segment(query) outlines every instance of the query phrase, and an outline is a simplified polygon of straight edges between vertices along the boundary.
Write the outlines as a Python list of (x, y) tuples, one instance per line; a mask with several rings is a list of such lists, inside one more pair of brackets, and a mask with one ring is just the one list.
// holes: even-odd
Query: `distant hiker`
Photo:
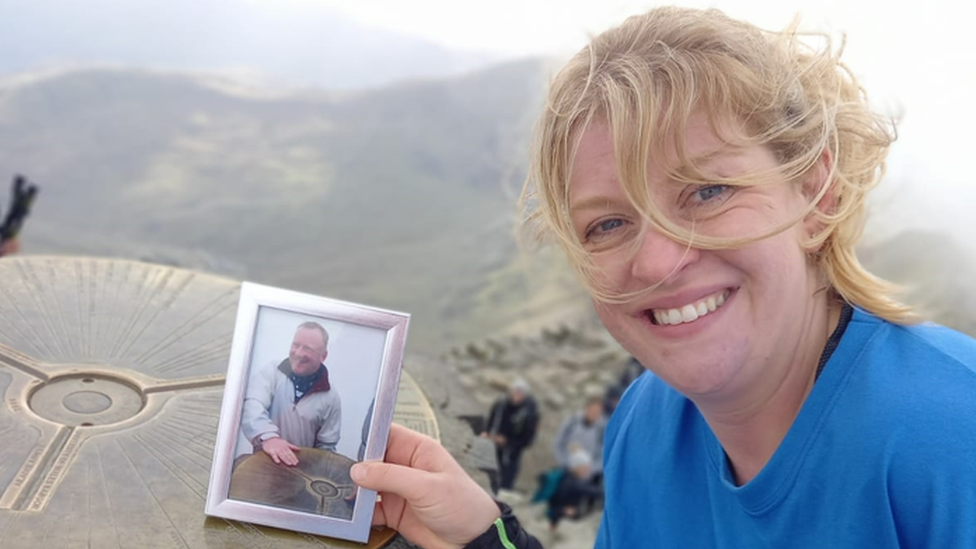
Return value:
[(546, 515), (550, 523), (550, 529), (554, 531), (563, 518), (577, 519), (588, 513), (596, 502), (603, 497), (603, 489), (591, 481), (594, 473), (590, 456), (586, 451), (578, 450), (572, 453), (564, 465), (540, 476), (542, 483), (539, 490), (533, 498), (532, 502), (545, 501), (547, 505)]
[(605, 417), (611, 417), (618, 406), (624, 392), (617, 384), (612, 384), (607, 387), (603, 400), (603, 406)]
[(492, 406), (487, 422), (487, 430), (480, 435), (491, 439), (495, 444), (499, 467), (499, 488), (512, 490), (519, 470), (522, 451), (534, 442), (539, 420), (538, 406), (530, 393), (530, 387), (524, 379), (516, 378), (511, 384), (507, 395), (497, 400)]
[(553, 443), (553, 449), (557, 464), (561, 467), (568, 467), (571, 457), (574, 453), (583, 452), (590, 458), (590, 467), (593, 475), (598, 476), (602, 474), (602, 458), (604, 438), (607, 422), (603, 409), (603, 399), (598, 396), (588, 398), (583, 409), (566, 418), (557, 434)]
[(297, 328), (288, 357), (279, 363), (252, 370), (247, 386), (241, 421), (241, 430), (246, 439), (252, 443), (255, 452), (264, 451), (276, 463), (294, 466), (299, 463), (298, 453), (301, 447), (312, 447), (335, 451), (340, 436), (341, 416), (341, 405), (338, 393), (330, 384), (329, 373), (324, 363), (328, 354), (328, 332), (317, 322), (305, 322)]
[(647, 370), (636, 358), (632, 357), (625, 365), (620, 375), (618, 384), (624, 391), (642, 374)]
[(624, 393), (631, 384), (646, 370), (642, 364), (635, 358), (631, 357), (624, 366), (617, 383), (608, 386), (604, 397), (604, 413), (608, 418), (612, 415)]
[(17, 175), (14, 179), (11, 190), (11, 206), (0, 228), (0, 256), (12, 255), (20, 251), (19, 234), (28, 215), (38, 192), (37, 186), (31, 183), (23, 176)]

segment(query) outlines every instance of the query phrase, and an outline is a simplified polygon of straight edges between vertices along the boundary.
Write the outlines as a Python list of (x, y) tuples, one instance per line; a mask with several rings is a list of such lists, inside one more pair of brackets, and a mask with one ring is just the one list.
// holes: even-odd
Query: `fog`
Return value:
[[(81, 0), (65, 3), (0, 0), (0, 45), (6, 51), (0, 69), (7, 73), (70, 62), (156, 63), (212, 70), (216, 65), (264, 73), (275, 83), (350, 86), (382, 84), (383, 58), (394, 48), (400, 57), (386, 61), (389, 79), (452, 74), (501, 59), (540, 55), (565, 56), (582, 46), (588, 37), (656, 4), (652, 1), (532, 0), (498, 0), (479, 4), (441, 0), (225, 0), (124, 2), (116, 0)], [(845, 57), (879, 109), (900, 118), (899, 139), (891, 152), (888, 176), (874, 198), (867, 239), (880, 239), (912, 227), (953, 232), (966, 250), (976, 252), (976, 229), (969, 210), (976, 202), (976, 177), (969, 168), (976, 112), (968, 103), (976, 94), (976, 47), (972, 47), (970, 24), (948, 0), (912, 4), (875, 1), (805, 0), (787, 4), (770, 0), (680, 0), (680, 4), (702, 7), (713, 6), (769, 29), (780, 29), (798, 14), (805, 29), (827, 31), (839, 42), (846, 35)], [(313, 76), (307, 66), (315, 56), (338, 64)], [(69, 45), (81, 41), (70, 56), (59, 53), (58, 44)], [(259, 66), (247, 66), (248, 59), (258, 59)], [(299, 58), (299, 50), (313, 55)]]
[[(699, 7), (715, 7), (768, 29), (781, 29), (799, 15), (802, 29), (829, 32), (838, 44), (846, 34), (845, 60), (861, 80), (873, 102), (882, 110), (900, 118), (899, 138), (890, 155), (888, 177), (875, 194), (867, 239), (881, 238), (908, 228), (935, 229), (954, 233), (967, 250), (976, 253), (976, 223), (972, 223), (970, 210), (976, 203), (976, 178), (969, 166), (976, 116), (970, 102), (976, 94), (976, 48), (972, 44), (971, 21), (960, 13), (959, 4), (943, 0), (909, 3), (884, 1), (812, 0), (781, 2), (774, 0), (678, 0), (675, 4)], [(639, 13), (662, 3), (648, 0), (502, 0), (474, 5), (443, 0), (414, 0), (408, 3), (391, 0), (327, 0), (323, 1), (364, 22), (399, 31), (421, 34), (432, 40), (457, 48), (503, 52), (507, 55), (567, 54), (581, 48), (589, 35), (600, 32), (622, 21), (627, 15)], [(284, 0), (298, 5), (322, 2), (318, 0)]]

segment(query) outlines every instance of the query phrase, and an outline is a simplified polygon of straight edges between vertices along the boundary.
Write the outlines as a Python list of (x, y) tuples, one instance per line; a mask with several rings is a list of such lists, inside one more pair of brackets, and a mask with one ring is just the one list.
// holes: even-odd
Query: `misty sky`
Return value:
[[(280, 65), (284, 62), (292, 72), (308, 73), (313, 59), (322, 66), (330, 57), (345, 61), (350, 71), (378, 72), (376, 50), (409, 50), (402, 44), (358, 42), (357, 37), (372, 26), (418, 37), (453, 49), (489, 53), (491, 57), (568, 56), (584, 45), (588, 37), (662, 2), (647, 0), (351, 0), (250, 0), (164, 1), (93, 0), (60, 4), (27, 0), (0, 0), (0, 21), (7, 23), (4, 36), (13, 36), (3, 60), (16, 58), (17, 49), (36, 51), (62, 37), (17, 25), (26, 10), (48, 12), (69, 21), (109, 20), (111, 31), (98, 36), (83, 36), (87, 25), (75, 24), (85, 46), (99, 45), (129, 49), (133, 60), (144, 50), (155, 53), (159, 45), (142, 39), (147, 30), (139, 26), (164, 16), (171, 27), (175, 19), (178, 37), (164, 36), (170, 57), (189, 62), (207, 59), (208, 45)], [(968, 167), (976, 110), (968, 103), (976, 94), (976, 54), (969, 17), (948, 0), (899, 3), (888, 0), (677, 0), (679, 4), (700, 7), (713, 6), (769, 29), (780, 29), (799, 14), (805, 29), (830, 32), (839, 43), (842, 32), (848, 37), (845, 58), (880, 109), (901, 115), (900, 135), (890, 157), (889, 177), (876, 194), (874, 218), (888, 222), (873, 225), (874, 233), (888, 234), (906, 226), (944, 228), (950, 222), (955, 232), (965, 231), (976, 256), (976, 225), (969, 210), (976, 202), (976, 177)], [(342, 34), (329, 24), (338, 10), (363, 25)], [(241, 10), (242, 2), (269, 9), (282, 16), (271, 22), (266, 10)], [(249, 13), (260, 21), (247, 25), (240, 19)], [(425, 74), (414, 57), (413, 76)], [(61, 25), (57, 31), (71, 36), (72, 25)], [(378, 33), (378, 40), (397, 40), (390, 34)], [(87, 13), (94, 4), (107, 13)], [(317, 40), (322, 36), (333, 39), (326, 45)], [(395, 62), (407, 64), (405, 56)]]
[[(976, 179), (969, 167), (976, 114), (969, 101), (976, 95), (976, 55), (969, 18), (959, 12), (959, 5), (945, 0), (905, 3), (874, 0), (798, 0), (790, 3), (773, 0), (740, 0), (700, 1), (680, 0), (677, 4), (701, 7), (716, 7), (769, 29), (780, 29), (799, 13), (805, 28), (847, 34), (846, 59), (881, 109), (903, 113), (899, 140), (893, 149), (887, 182), (878, 192), (875, 210), (893, 223), (880, 230), (886, 234), (904, 225), (944, 228), (949, 220), (957, 230), (967, 230), (976, 243), (976, 234), (969, 209), (976, 204)], [(280, 2), (329, 4), (367, 24), (422, 36), (450, 47), (495, 52), (510, 56), (572, 53), (585, 44), (588, 34), (597, 33), (660, 2), (608, 0), (496, 0), (489, 2), (430, 0), (274, 0)]]

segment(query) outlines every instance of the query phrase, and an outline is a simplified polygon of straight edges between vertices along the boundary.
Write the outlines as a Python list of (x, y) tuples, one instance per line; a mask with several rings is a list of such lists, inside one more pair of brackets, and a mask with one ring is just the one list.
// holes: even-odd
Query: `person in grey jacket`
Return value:
[(335, 451), (340, 436), (341, 406), (339, 394), (330, 383), (328, 370), (324, 364), (328, 351), (328, 332), (317, 322), (305, 322), (297, 328), (288, 357), (279, 363), (253, 371), (246, 390), (241, 425), (242, 434), (253, 444), (255, 452), (263, 451), (277, 463), (294, 466), (300, 462), (297, 455), (303, 446)]
[(553, 443), (553, 449), (558, 465), (564, 468), (570, 468), (570, 458), (574, 452), (580, 451), (585, 452), (590, 459), (589, 466), (592, 476), (602, 476), (602, 460), (604, 437), (607, 421), (604, 415), (602, 398), (597, 396), (587, 399), (583, 409), (569, 417), (564, 421)]

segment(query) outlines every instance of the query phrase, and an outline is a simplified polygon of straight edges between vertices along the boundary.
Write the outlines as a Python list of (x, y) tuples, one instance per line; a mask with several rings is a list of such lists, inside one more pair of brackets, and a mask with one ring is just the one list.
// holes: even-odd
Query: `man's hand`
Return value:
[(299, 462), (296, 453), (300, 451), (300, 448), (289, 443), (280, 437), (273, 437), (262, 442), (262, 449), (275, 463), (290, 466), (296, 466)]
[(372, 523), (386, 525), (398, 531), (411, 542), (429, 549), (460, 549), (484, 532), (501, 513), (494, 501), (460, 466), (440, 444), (426, 436), (395, 424), (391, 427), (385, 462), (364, 462), (355, 464), (351, 471), (353, 479), (359, 486), (379, 491), (383, 498), (376, 505)]

